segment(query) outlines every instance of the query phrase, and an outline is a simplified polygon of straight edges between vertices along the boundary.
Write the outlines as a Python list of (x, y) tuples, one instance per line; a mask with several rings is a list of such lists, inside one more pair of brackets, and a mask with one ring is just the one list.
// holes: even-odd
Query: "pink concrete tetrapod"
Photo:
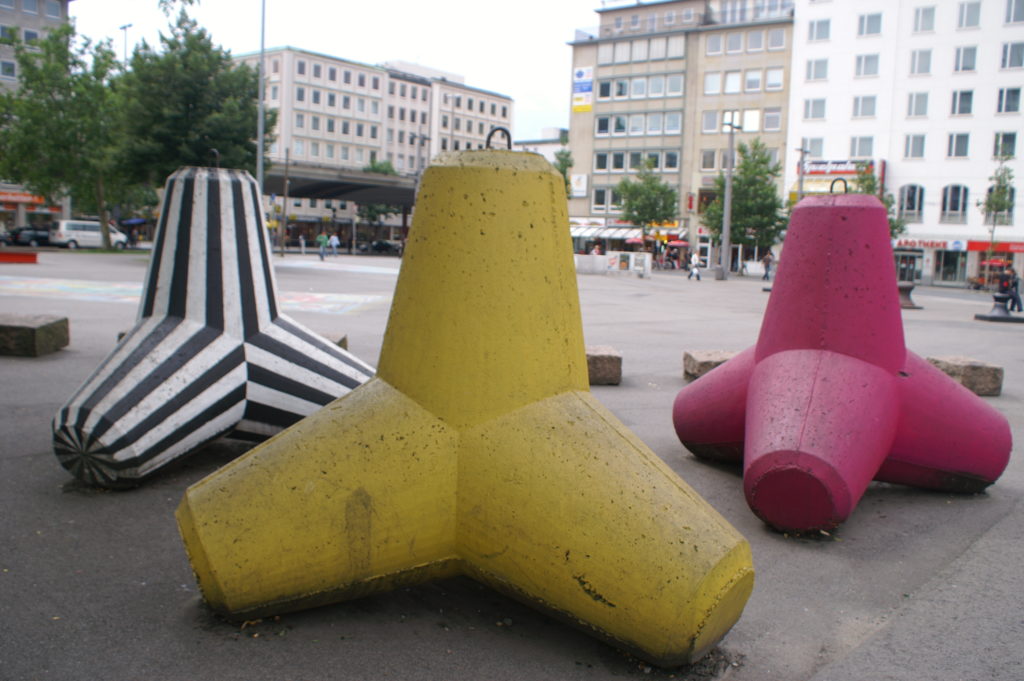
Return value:
[(674, 402), (673, 419), (678, 437), (697, 457), (743, 462), (744, 490), (750, 508), (768, 524), (780, 530), (803, 531), (831, 528), (847, 519), (872, 479), (946, 491), (977, 492), (994, 482), (1006, 467), (1013, 444), (1008, 422), (998, 411), (905, 347), (897, 283), (885, 209), (875, 197), (862, 195), (832, 195), (805, 198), (793, 211), (780, 265), (756, 345), (683, 389)]

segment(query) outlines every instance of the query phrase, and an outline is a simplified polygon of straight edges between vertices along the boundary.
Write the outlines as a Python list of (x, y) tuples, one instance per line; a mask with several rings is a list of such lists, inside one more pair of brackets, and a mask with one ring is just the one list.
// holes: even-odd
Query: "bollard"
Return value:
[(264, 440), (372, 377), (373, 368), (280, 313), (269, 250), (256, 183), (246, 171), (188, 167), (170, 175), (136, 325), (59, 411), (53, 422), (54, 449), (61, 464), (85, 483), (112, 487), (133, 485), (163, 466), (223, 434), (254, 441)]
[(1008, 422), (999, 412), (905, 348), (899, 299), (884, 208), (875, 198), (857, 195), (807, 197), (794, 210), (785, 245), (787, 257), (781, 264), (756, 345), (683, 389), (673, 405), (673, 422), (681, 442), (699, 457), (744, 462), (744, 493), (753, 512), (778, 530), (806, 531), (831, 528), (847, 519), (872, 479), (947, 491), (977, 492), (996, 480), (1007, 465), (1012, 443)]
[(212, 609), (235, 618), (249, 618), (343, 600), (447, 575), (466, 574), (657, 664), (671, 665), (694, 661), (710, 649), (738, 619), (754, 583), (748, 542), (590, 395), (562, 177), (538, 154), (485, 150), (444, 155), (425, 172), (386, 331), (377, 377), (188, 489), (177, 511), (179, 529), (203, 594)]

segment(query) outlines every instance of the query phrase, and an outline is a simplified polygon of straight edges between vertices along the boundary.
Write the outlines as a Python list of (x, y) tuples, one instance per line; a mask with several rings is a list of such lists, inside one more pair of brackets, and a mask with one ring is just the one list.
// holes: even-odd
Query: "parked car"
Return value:
[(368, 245), (364, 243), (359, 245), (360, 252), (369, 253), (391, 255), (402, 255), (402, 245), (400, 241), (377, 240)]
[[(99, 222), (83, 220), (57, 220), (50, 236), (50, 243), (57, 246), (62, 246), (72, 249), (81, 247), (94, 248), (102, 247), (102, 236)], [(118, 249), (125, 249), (129, 238), (114, 226), (110, 226), (109, 230), (111, 245)]]
[(11, 232), (11, 239), (14, 244), (33, 247), (50, 245), (50, 232), (48, 226), (23, 226), (17, 228)]
[(7, 246), (13, 244), (12, 239), (10, 233), (6, 229), (0, 228), (0, 246)]

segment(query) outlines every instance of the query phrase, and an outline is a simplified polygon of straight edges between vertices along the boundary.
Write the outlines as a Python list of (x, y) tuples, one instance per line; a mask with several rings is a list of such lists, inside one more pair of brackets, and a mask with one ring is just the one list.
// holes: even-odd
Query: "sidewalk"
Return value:
[[(185, 488), (238, 453), (220, 444), (164, 471), (139, 490), (115, 493), (82, 488), (59, 467), (50, 445), (50, 421), (55, 411), (114, 345), (117, 332), (132, 326), (137, 310), (128, 294), (123, 302), (84, 299), (69, 293), (12, 293), (4, 281), (57, 279), (112, 287), (140, 283), (149, 255), (41, 252), (38, 265), (0, 265), (0, 312), (62, 314), (71, 320), (71, 346), (55, 354), (33, 359), (0, 357), (0, 547), (0, 681), (38, 679), (314, 681), (386, 679), (419, 680), (730, 679), (746, 681), (975, 680), (1019, 681), (1024, 660), (1024, 593), (1019, 584), (1024, 556), (1024, 464), (1016, 453), (1003, 477), (982, 496), (958, 496), (873, 484), (848, 522), (829, 536), (797, 539), (770, 532), (746, 507), (738, 470), (700, 463), (678, 443), (671, 424), (671, 403), (682, 386), (682, 353), (691, 349), (741, 349), (755, 342), (768, 295), (759, 276), (689, 281), (680, 272), (656, 271), (649, 277), (589, 275), (578, 277), (586, 343), (616, 347), (623, 353), (623, 384), (593, 388), (594, 395), (750, 540), (758, 573), (755, 589), (742, 617), (715, 652), (693, 670), (658, 670), (465, 578), (449, 580), (240, 626), (213, 617), (201, 604), (172, 516)], [(352, 352), (375, 365), (379, 353), (399, 258), (342, 255), (320, 263), (316, 254), (288, 255), (274, 262), (281, 294), (312, 301), (287, 313), (331, 340), (347, 334)], [(924, 309), (903, 311), (908, 346), (922, 356), (963, 354), (1005, 367), (1003, 395), (988, 401), (1009, 418), (1016, 441), (1024, 442), (1024, 328), (972, 320), (992, 306), (989, 294), (918, 286), (913, 297)], [(365, 304), (317, 306), (349, 295)]]

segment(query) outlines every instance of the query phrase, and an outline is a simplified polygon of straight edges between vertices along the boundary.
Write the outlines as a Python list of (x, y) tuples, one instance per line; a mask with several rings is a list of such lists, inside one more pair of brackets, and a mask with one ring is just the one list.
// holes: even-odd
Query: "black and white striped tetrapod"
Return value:
[(60, 463), (81, 481), (102, 486), (132, 485), (166, 464), (223, 435), (258, 441), (269, 437), (371, 378), (374, 368), (280, 313), (258, 187), (247, 171), (186, 166), (169, 177), (136, 325), (58, 412), (53, 422), (54, 448)]

